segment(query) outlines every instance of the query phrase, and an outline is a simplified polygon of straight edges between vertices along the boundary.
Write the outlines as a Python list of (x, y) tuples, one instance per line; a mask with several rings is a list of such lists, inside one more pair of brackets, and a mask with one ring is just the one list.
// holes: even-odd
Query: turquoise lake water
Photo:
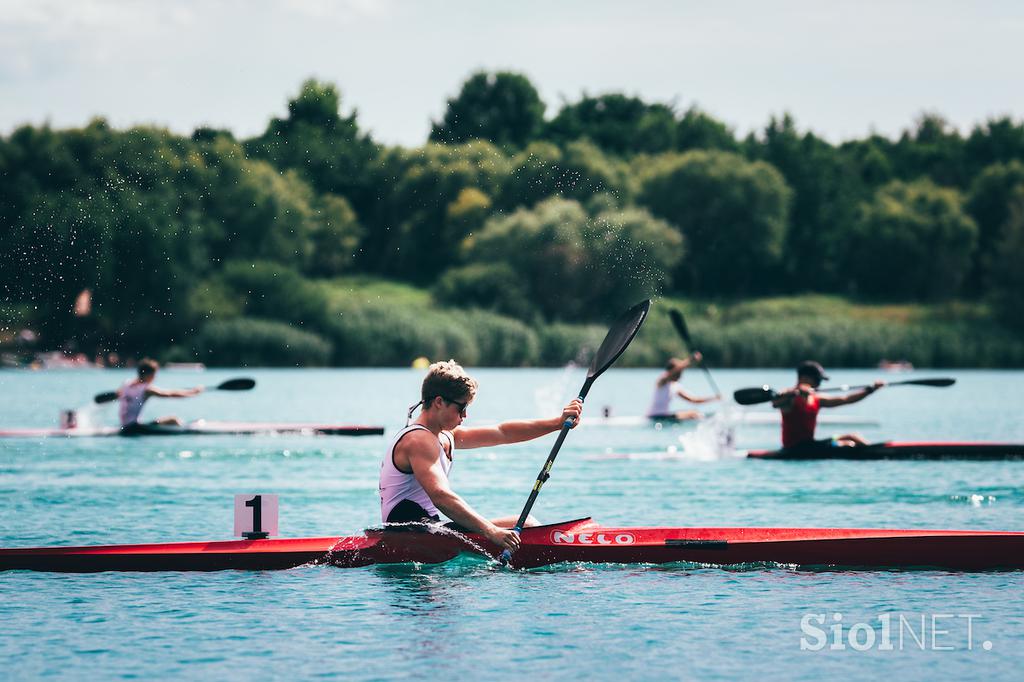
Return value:
[[(1024, 656), (1024, 572), (962, 574), (937, 571), (807, 571), (783, 567), (619, 566), (561, 565), (530, 571), (507, 571), (479, 558), (464, 557), (439, 566), (307, 567), (277, 572), (47, 574), (0, 572), (0, 658), (4, 679), (76, 678), (217, 679), (343, 678), (356, 680), (453, 677), (509, 679), (532, 675), (555, 679), (820, 679), (824, 676), (1017, 679)], [(136, 439), (0, 440), (0, 546), (231, 539), (234, 493), (280, 494), (280, 532), (287, 537), (351, 534), (378, 523), (377, 474), (386, 439), (404, 423), (406, 407), (417, 399), (422, 373), (412, 370), (249, 370), (160, 373), (160, 386), (212, 385), (232, 376), (254, 376), (258, 387), (247, 394), (210, 393), (191, 400), (150, 402), (145, 414), (231, 420), (382, 424), (386, 437), (160, 437)], [(584, 424), (569, 436), (533, 513), (545, 523), (588, 515), (605, 524), (908, 527), (1024, 530), (1024, 462), (755, 462), (716, 448), (721, 425), (718, 417), (698, 427), (609, 427)], [(1024, 441), (1024, 372), (942, 371), (883, 378), (950, 375), (959, 379), (953, 388), (893, 387), (832, 414), (879, 421), (878, 427), (822, 426), (821, 433), (857, 430), (872, 440), (901, 439)], [(457, 454), (452, 484), (478, 511), (491, 516), (517, 514), (554, 439), (553, 435), (531, 443)], [(128, 371), (0, 371), (0, 425), (54, 427), (60, 409), (84, 405), (93, 394), (117, 387)], [(581, 387), (585, 370), (474, 370), (482, 386), (466, 425), (551, 415)], [(647, 406), (657, 370), (612, 370), (591, 390), (583, 421), (608, 406), (614, 415), (640, 415)], [(792, 371), (734, 370), (714, 373), (724, 392), (764, 383), (788, 386)], [(746, 425), (734, 433), (738, 448), (774, 446), (778, 427)], [(893, 650), (851, 648), (848, 631), (860, 622), (858, 643), (882, 633), (881, 619), (891, 618)], [(817, 641), (800, 623), (821, 614), (828, 645), (821, 650), (800, 649)], [(833, 383), (864, 383), (882, 375), (872, 370), (835, 370)], [(98, 422), (114, 423), (115, 409), (111, 405), (83, 413)], [(688, 373), (683, 386), (697, 393), (707, 390), (700, 373)], [(842, 627), (843, 650), (831, 649), (834, 627)]]

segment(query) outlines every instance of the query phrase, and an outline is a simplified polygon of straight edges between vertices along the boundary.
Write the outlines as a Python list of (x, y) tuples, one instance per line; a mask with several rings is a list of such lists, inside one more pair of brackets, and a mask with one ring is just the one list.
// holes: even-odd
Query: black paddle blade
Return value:
[(691, 338), (682, 313), (676, 309), (670, 309), (669, 315), (673, 325), (680, 336), (688, 347), (692, 345)]
[(608, 331), (591, 364), (588, 374), (588, 379), (595, 379), (612, 365), (625, 350), (636, 335), (646, 318), (651, 304), (650, 300), (645, 300), (635, 305), (618, 318)]
[(255, 380), (250, 378), (237, 378), (224, 381), (216, 387), (217, 390), (234, 391), (251, 390), (255, 385)]
[(96, 395), (94, 398), (94, 402), (97, 404), (101, 404), (114, 401), (118, 397), (116, 392), (107, 392)]
[(953, 378), (936, 378), (932, 379), (917, 379), (898, 382), (894, 382), (893, 385), (897, 384), (918, 385), (936, 387), (947, 387), (954, 384), (956, 380)]
[(765, 385), (761, 387), (740, 389), (734, 392), (734, 398), (735, 402), (741, 405), (752, 405), (772, 401), (777, 395), (769, 386)]

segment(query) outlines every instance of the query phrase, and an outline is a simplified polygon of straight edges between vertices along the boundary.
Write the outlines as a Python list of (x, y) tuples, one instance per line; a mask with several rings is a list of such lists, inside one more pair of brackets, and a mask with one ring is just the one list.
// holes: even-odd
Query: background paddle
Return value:
[[(734, 400), (741, 405), (752, 405), (771, 401), (778, 396), (777, 392), (766, 385), (761, 387), (740, 389), (734, 392)], [(956, 383), (954, 378), (933, 378), (931, 379), (916, 379), (892, 382), (888, 382), (885, 386), (912, 385), (939, 387), (947, 387)], [(817, 392), (837, 392), (869, 388), (871, 385), (863, 385), (855, 386), (844, 385), (840, 386), (817, 389)]]
[[(227, 380), (216, 386), (214, 390), (236, 391), (251, 390), (255, 385), (255, 380), (250, 378), (237, 378)], [(94, 403), (101, 404), (117, 400), (118, 396), (116, 392), (105, 392), (96, 395), (94, 398)]]
[[(691, 352), (695, 352), (689, 332), (682, 313), (676, 309), (671, 309), (669, 312), (670, 319), (677, 332), (682, 339), (686, 348)], [(721, 392), (713, 379), (709, 370), (704, 363), (702, 358), (700, 362), (700, 367), (704, 372), (709, 383), (717, 397), (721, 398)]]
[[(579, 401), (584, 401), (591, 387), (598, 377), (610, 367), (626, 349), (636, 335), (647, 316), (650, 306), (650, 300), (645, 300), (629, 309), (612, 325), (592, 361), (585, 381), (578, 395)], [(543, 485), (547, 480), (556, 457), (574, 421), (567, 418), (547, 459), (536, 480), (532, 490), (517, 522), (513, 529), (517, 534), (521, 532)], [(511, 552), (505, 549), (500, 558), (502, 565), (506, 565), (511, 558)]]

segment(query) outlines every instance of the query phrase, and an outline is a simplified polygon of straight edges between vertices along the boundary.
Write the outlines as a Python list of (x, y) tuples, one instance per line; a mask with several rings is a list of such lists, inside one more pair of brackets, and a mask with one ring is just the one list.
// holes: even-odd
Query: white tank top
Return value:
[[(387, 449), (382, 462), (379, 484), (379, 489), (381, 500), (381, 513), (382, 521), (387, 522), (387, 518), (394, 507), (404, 500), (409, 500), (418, 504), (430, 514), (440, 516), (440, 512), (430, 499), (427, 493), (416, 479), (414, 474), (402, 472), (394, 464), (394, 450), (400, 440), (411, 431), (421, 429), (429, 432), (428, 428), (414, 423), (398, 432)], [(439, 439), (440, 460), (442, 471), (447, 479), (452, 466), (452, 462)], [(453, 456), (455, 447), (452, 434), (446, 430), (440, 433), (447, 438)]]
[(147, 399), (146, 392), (148, 385), (144, 383), (137, 383), (133, 381), (129, 381), (122, 386), (119, 399), (119, 413), (121, 425), (124, 426), (137, 422), (144, 404)]
[(678, 387), (678, 382), (668, 382), (663, 385), (656, 387), (651, 404), (647, 412), (647, 417), (668, 415), (672, 413), (670, 409), (670, 402)]

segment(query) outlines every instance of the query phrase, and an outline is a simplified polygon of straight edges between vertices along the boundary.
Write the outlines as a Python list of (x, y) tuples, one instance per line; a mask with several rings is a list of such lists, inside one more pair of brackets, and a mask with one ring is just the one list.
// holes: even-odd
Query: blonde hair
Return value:
[(430, 365), (421, 387), (421, 397), (425, 407), (434, 397), (439, 396), (449, 400), (471, 401), (475, 396), (478, 385), (477, 381), (468, 375), (462, 366), (453, 360), (438, 362)]

